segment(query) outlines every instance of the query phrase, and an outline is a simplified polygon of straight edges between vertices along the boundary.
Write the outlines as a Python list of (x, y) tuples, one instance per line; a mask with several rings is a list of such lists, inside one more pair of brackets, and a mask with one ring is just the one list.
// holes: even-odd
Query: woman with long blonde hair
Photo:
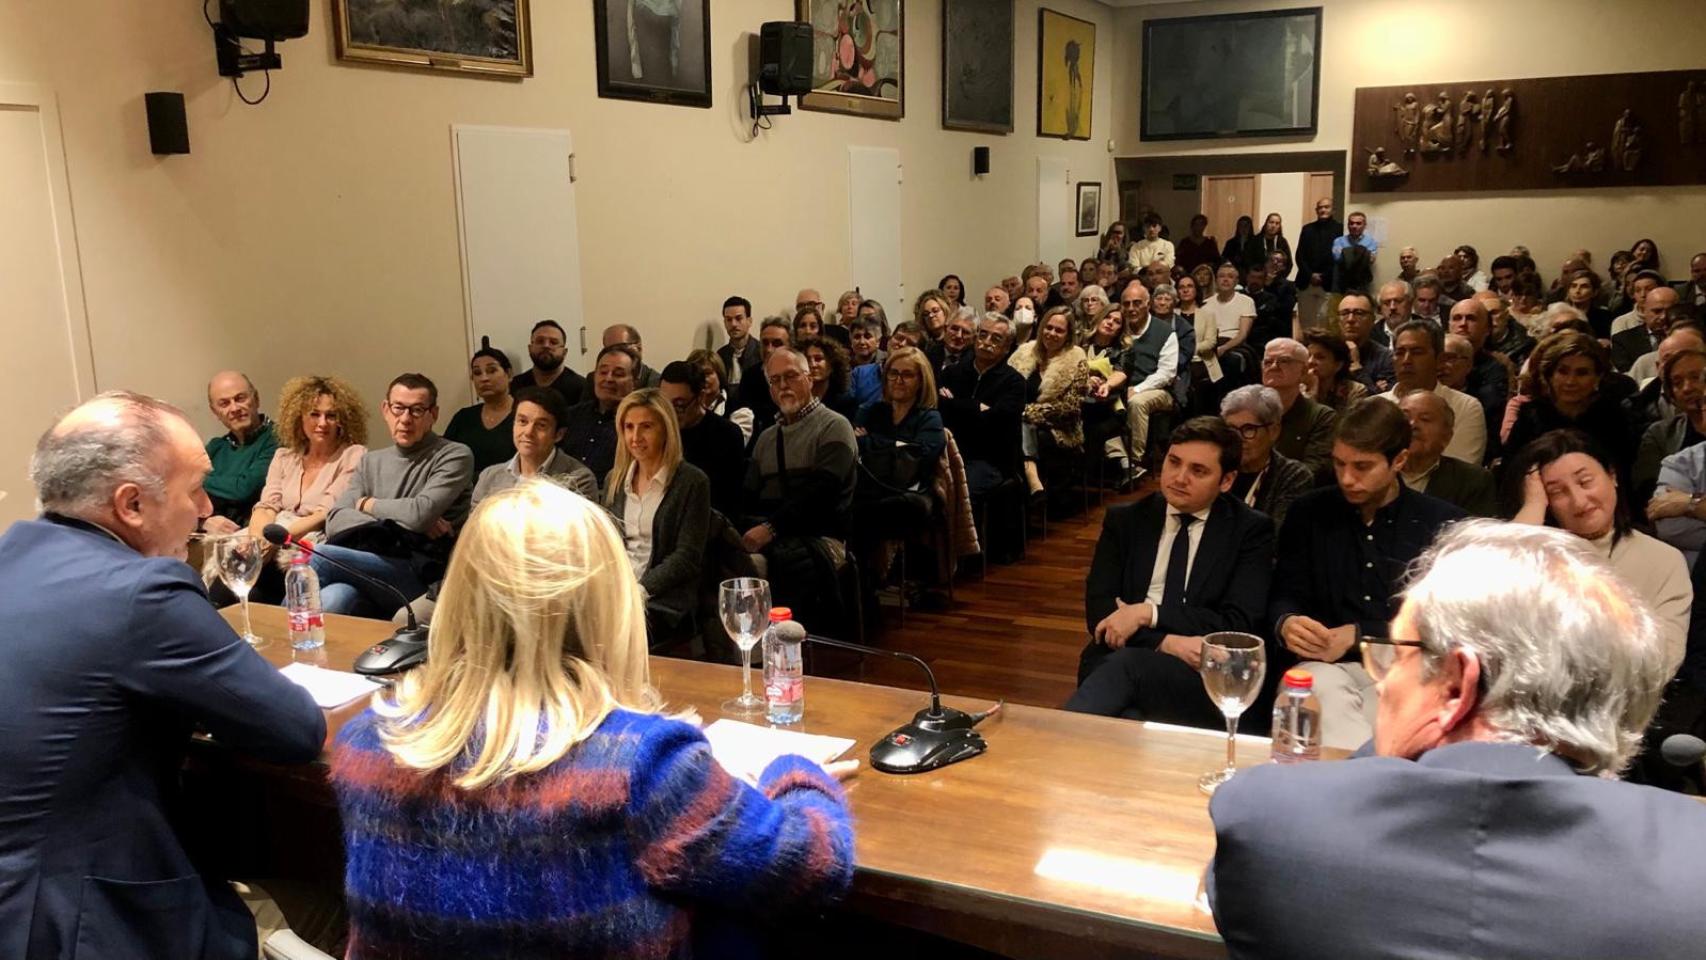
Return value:
[(644, 604), (620, 535), (600, 506), (546, 481), (531, 480), (485, 499), (466, 523), (451, 561), (428, 639), (429, 657), (340, 731), (331, 767), (345, 831), (351, 936), (347, 957), (612, 956), (645, 944), (651, 957), (697, 954), (696, 919), (742, 904), (762, 903), (769, 909), (831, 899), (847, 890), (854, 845), (845, 799), (833, 776), (852, 772), (849, 763), (822, 769), (799, 757), (782, 757), (765, 769), (757, 789), (732, 779), (715, 761), (697, 728), (661, 714), (660, 698), (649, 684)]
[(631, 393), (621, 401), (615, 415), (618, 443), (615, 465), (605, 484), (607, 506), (621, 533), (634, 573), (645, 593), (648, 619), (654, 638), (662, 639), (686, 622), (694, 607), (710, 522), (710, 487), (707, 475), (683, 459), (683, 446), (673, 406), (657, 388), (648, 388)]

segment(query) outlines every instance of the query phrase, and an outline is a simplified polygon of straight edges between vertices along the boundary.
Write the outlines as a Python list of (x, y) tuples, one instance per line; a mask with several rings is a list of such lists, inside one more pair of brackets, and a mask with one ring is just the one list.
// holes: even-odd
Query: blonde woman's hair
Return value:
[(919, 394), (913, 405), (921, 409), (936, 409), (938, 396), (932, 366), (925, 354), (918, 348), (909, 346), (890, 352), (884, 362), (882, 368), (883, 377), (882, 394), (885, 401), (890, 400), (888, 372), (898, 362), (910, 362), (919, 373), (920, 377)]
[(454, 786), (470, 791), (548, 767), (593, 733), (614, 709), (657, 712), (662, 703), (650, 685), (644, 603), (622, 540), (603, 508), (556, 484), (535, 478), (484, 499), (465, 525), (451, 559), (429, 631), (427, 664), (405, 674), (390, 693), (374, 697), (382, 742), (398, 763), (425, 773), (449, 768)]
[(314, 376), (301, 376), (289, 379), (281, 390), (275, 428), (283, 445), (299, 455), (307, 453), (309, 440), (302, 426), (303, 417), (315, 406), (322, 395), (331, 396), (343, 443), (366, 446), (367, 437), (367, 416), (365, 406), (359, 394), (348, 382), (336, 377)]
[(614, 419), (617, 441), (614, 465), (606, 480), (605, 489), (606, 503), (613, 503), (630, 467), (635, 461), (622, 438), (624, 421), (629, 412), (637, 407), (647, 409), (656, 417), (662, 430), (664, 469), (672, 476), (683, 461), (682, 446), (678, 425), (673, 406), (657, 388), (645, 388), (631, 393), (619, 403)]

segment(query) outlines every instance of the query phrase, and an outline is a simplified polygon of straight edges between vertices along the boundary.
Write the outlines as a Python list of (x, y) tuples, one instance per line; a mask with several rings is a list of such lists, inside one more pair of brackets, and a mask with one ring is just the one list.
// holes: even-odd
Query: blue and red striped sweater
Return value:
[(429, 957), (674, 958), (706, 954), (707, 940), (786, 907), (826, 902), (846, 893), (853, 871), (853, 828), (842, 790), (822, 769), (800, 757), (781, 757), (764, 772), (758, 789), (732, 778), (712, 758), (708, 743), (697, 728), (662, 716), (613, 712), (593, 735), (548, 769), (472, 792), (453, 787), (448, 770), (426, 774), (398, 765), (378, 739), (378, 718), (368, 711), (342, 728), (331, 764), (342, 814), (347, 852), (346, 892), (351, 920), (350, 960), (404, 960)]

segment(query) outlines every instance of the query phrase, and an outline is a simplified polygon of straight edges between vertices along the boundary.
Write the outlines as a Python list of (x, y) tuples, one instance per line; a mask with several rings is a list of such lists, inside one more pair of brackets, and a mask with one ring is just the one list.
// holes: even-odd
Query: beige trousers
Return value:
[(1314, 693), (1321, 706), (1322, 742), (1325, 746), (1348, 750), (1358, 749), (1373, 736), (1378, 700), (1373, 680), (1360, 663), (1303, 662), (1299, 666), (1310, 673), (1314, 682)]
[(1167, 390), (1147, 390), (1127, 398), (1127, 429), (1131, 459), (1134, 464), (1143, 465), (1146, 456), (1150, 417), (1156, 412), (1172, 410), (1174, 406), (1172, 394)]

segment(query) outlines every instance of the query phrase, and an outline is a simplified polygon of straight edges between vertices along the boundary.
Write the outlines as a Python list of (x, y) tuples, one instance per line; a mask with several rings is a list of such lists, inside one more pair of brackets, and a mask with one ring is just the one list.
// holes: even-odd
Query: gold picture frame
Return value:
[[(448, 6), (433, 0), (332, 0), (334, 42), (338, 60), (520, 80), (533, 75), (531, 41), (530, 0), (483, 0)], [(464, 20), (460, 25), (448, 19), (454, 15)], [(474, 28), (458, 32), (457, 26)]]

